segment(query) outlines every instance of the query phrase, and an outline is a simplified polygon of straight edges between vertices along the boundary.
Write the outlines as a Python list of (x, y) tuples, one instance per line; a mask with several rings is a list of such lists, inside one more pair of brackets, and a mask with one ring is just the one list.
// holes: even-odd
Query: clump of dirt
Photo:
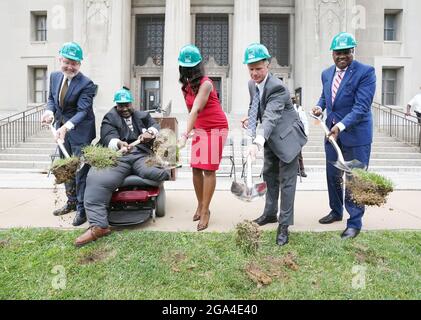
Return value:
[(260, 266), (253, 262), (252, 262), (245, 267), (245, 271), (249, 278), (258, 285), (258, 287), (270, 285), (272, 283), (272, 279)]
[(178, 166), (180, 161), (180, 153), (179, 149), (177, 145), (177, 139), (175, 134), (173, 130), (165, 128), (160, 130), (154, 141), (152, 147), (153, 153), (145, 162), (147, 166), (153, 166), (165, 168), (173, 168)]
[(83, 158), (86, 163), (93, 167), (97, 169), (104, 169), (117, 166), (117, 159), (122, 155), (118, 152), (105, 147), (99, 146), (94, 146), (90, 145), (83, 148)]
[(293, 253), (289, 252), (285, 256), (280, 258), (271, 256), (261, 257), (254, 261), (246, 265), (245, 272), (250, 279), (258, 285), (258, 287), (270, 285), (274, 280), (279, 280), (286, 281), (290, 278), (286, 270), (287, 269), (294, 271), (298, 271), (299, 267), (298, 263), (296, 261), (296, 257)]
[(99, 249), (96, 249), (92, 251), (82, 254), (82, 256), (78, 259), (79, 264), (84, 265), (91, 264), (107, 260), (116, 256), (116, 251), (112, 250), (108, 248), (103, 248)]
[(56, 184), (61, 184), (71, 180), (75, 178), (76, 172), (79, 167), (80, 163), (80, 162), (79, 158), (75, 157), (69, 157), (71, 158), (57, 159), (55, 160), (51, 168), (51, 172), (52, 172), (56, 179)]
[(394, 187), (392, 181), (387, 178), (375, 173), (369, 172), (359, 169), (354, 169), (348, 183), (348, 187), (352, 198), (355, 203), (360, 206), (381, 206), (387, 202), (387, 196), (392, 192)]
[(235, 238), (236, 244), (245, 254), (249, 254), (254, 255), (258, 252), (262, 232), (259, 227), (256, 223), (246, 220), (236, 225), (236, 229)]

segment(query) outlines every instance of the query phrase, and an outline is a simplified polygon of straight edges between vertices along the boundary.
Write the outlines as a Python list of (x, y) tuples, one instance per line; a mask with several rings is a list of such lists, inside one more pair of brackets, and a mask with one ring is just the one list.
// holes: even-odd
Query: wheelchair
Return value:
[(156, 217), (164, 217), (166, 212), (166, 195), (164, 186), (164, 182), (158, 182), (142, 178), (135, 175), (131, 175), (126, 177), (122, 184), (113, 194), (110, 202), (108, 218), (110, 225), (116, 227), (124, 227), (136, 225), (144, 223), (152, 218), (155, 223)]

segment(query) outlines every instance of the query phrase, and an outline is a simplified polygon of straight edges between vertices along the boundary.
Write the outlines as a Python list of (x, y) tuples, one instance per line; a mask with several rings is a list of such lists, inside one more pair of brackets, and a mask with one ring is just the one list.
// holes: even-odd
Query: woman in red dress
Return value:
[(189, 113), (186, 130), (179, 140), (178, 144), (181, 148), (185, 146), (190, 134), (193, 133), (191, 153), (191, 164), (193, 175), (193, 183), (198, 203), (196, 211), (193, 217), (193, 221), (200, 221), (196, 229), (199, 231), (205, 230), (208, 226), (210, 215), (209, 206), (215, 190), (216, 182), (216, 172), (219, 168), (222, 156), (223, 149), (228, 133), (228, 123), (227, 118), (222, 108), (216, 91), (210, 79), (204, 75), (202, 59), (199, 49), (193, 45), (187, 45), (182, 48), (179, 57), (180, 82), (182, 83), (182, 90)]

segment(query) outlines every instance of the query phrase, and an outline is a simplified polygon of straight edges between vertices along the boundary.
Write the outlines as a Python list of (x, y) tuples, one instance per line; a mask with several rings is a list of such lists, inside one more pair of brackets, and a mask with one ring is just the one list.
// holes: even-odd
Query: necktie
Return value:
[(248, 135), (254, 138), (256, 137), (257, 122), (258, 110), (260, 102), (260, 93), (258, 87), (256, 87), (256, 92), (254, 96), (252, 101), (252, 105), (249, 112), (248, 134)]
[(68, 79), (66, 78), (63, 79), (64, 83), (62, 89), (60, 93), (60, 97), (59, 100), (61, 108), (63, 108), (64, 103), (64, 99), (68, 90)]
[(130, 118), (125, 118), (126, 123), (129, 128), (133, 133), (134, 129), (132, 122), (132, 119)]
[(332, 106), (334, 102), (338, 91), (341, 83), (342, 82), (345, 71), (346, 70), (339, 70), (338, 72), (337, 70), (332, 86)]

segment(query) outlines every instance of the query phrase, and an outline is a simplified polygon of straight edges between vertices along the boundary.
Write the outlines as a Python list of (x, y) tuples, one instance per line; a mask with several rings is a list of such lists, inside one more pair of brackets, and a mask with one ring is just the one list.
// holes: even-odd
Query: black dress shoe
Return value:
[(331, 224), (335, 222), (342, 221), (342, 217), (339, 217), (335, 215), (332, 213), (330, 213), (330, 214), (326, 216), (319, 220), (319, 223), (322, 224)]
[(59, 216), (67, 214), (71, 212), (76, 211), (76, 203), (71, 202), (67, 202), (63, 207), (54, 211), (53, 214), (55, 216)]
[(283, 246), (287, 244), (289, 240), (289, 236), (288, 227), (290, 226), (284, 225), (280, 225), (278, 226), (276, 242), (278, 246)]
[(356, 238), (359, 235), (360, 231), (360, 230), (352, 228), (348, 228), (342, 233), (341, 237), (343, 240)]
[(276, 216), (269, 216), (263, 215), (261, 216), (252, 222), (258, 223), (257, 224), (260, 226), (262, 226), (273, 223), (278, 223), (278, 220)]
[(83, 224), (87, 221), (86, 213), (81, 213), (83, 212), (78, 211), (74, 218), (72, 225), (75, 226), (79, 226)]

